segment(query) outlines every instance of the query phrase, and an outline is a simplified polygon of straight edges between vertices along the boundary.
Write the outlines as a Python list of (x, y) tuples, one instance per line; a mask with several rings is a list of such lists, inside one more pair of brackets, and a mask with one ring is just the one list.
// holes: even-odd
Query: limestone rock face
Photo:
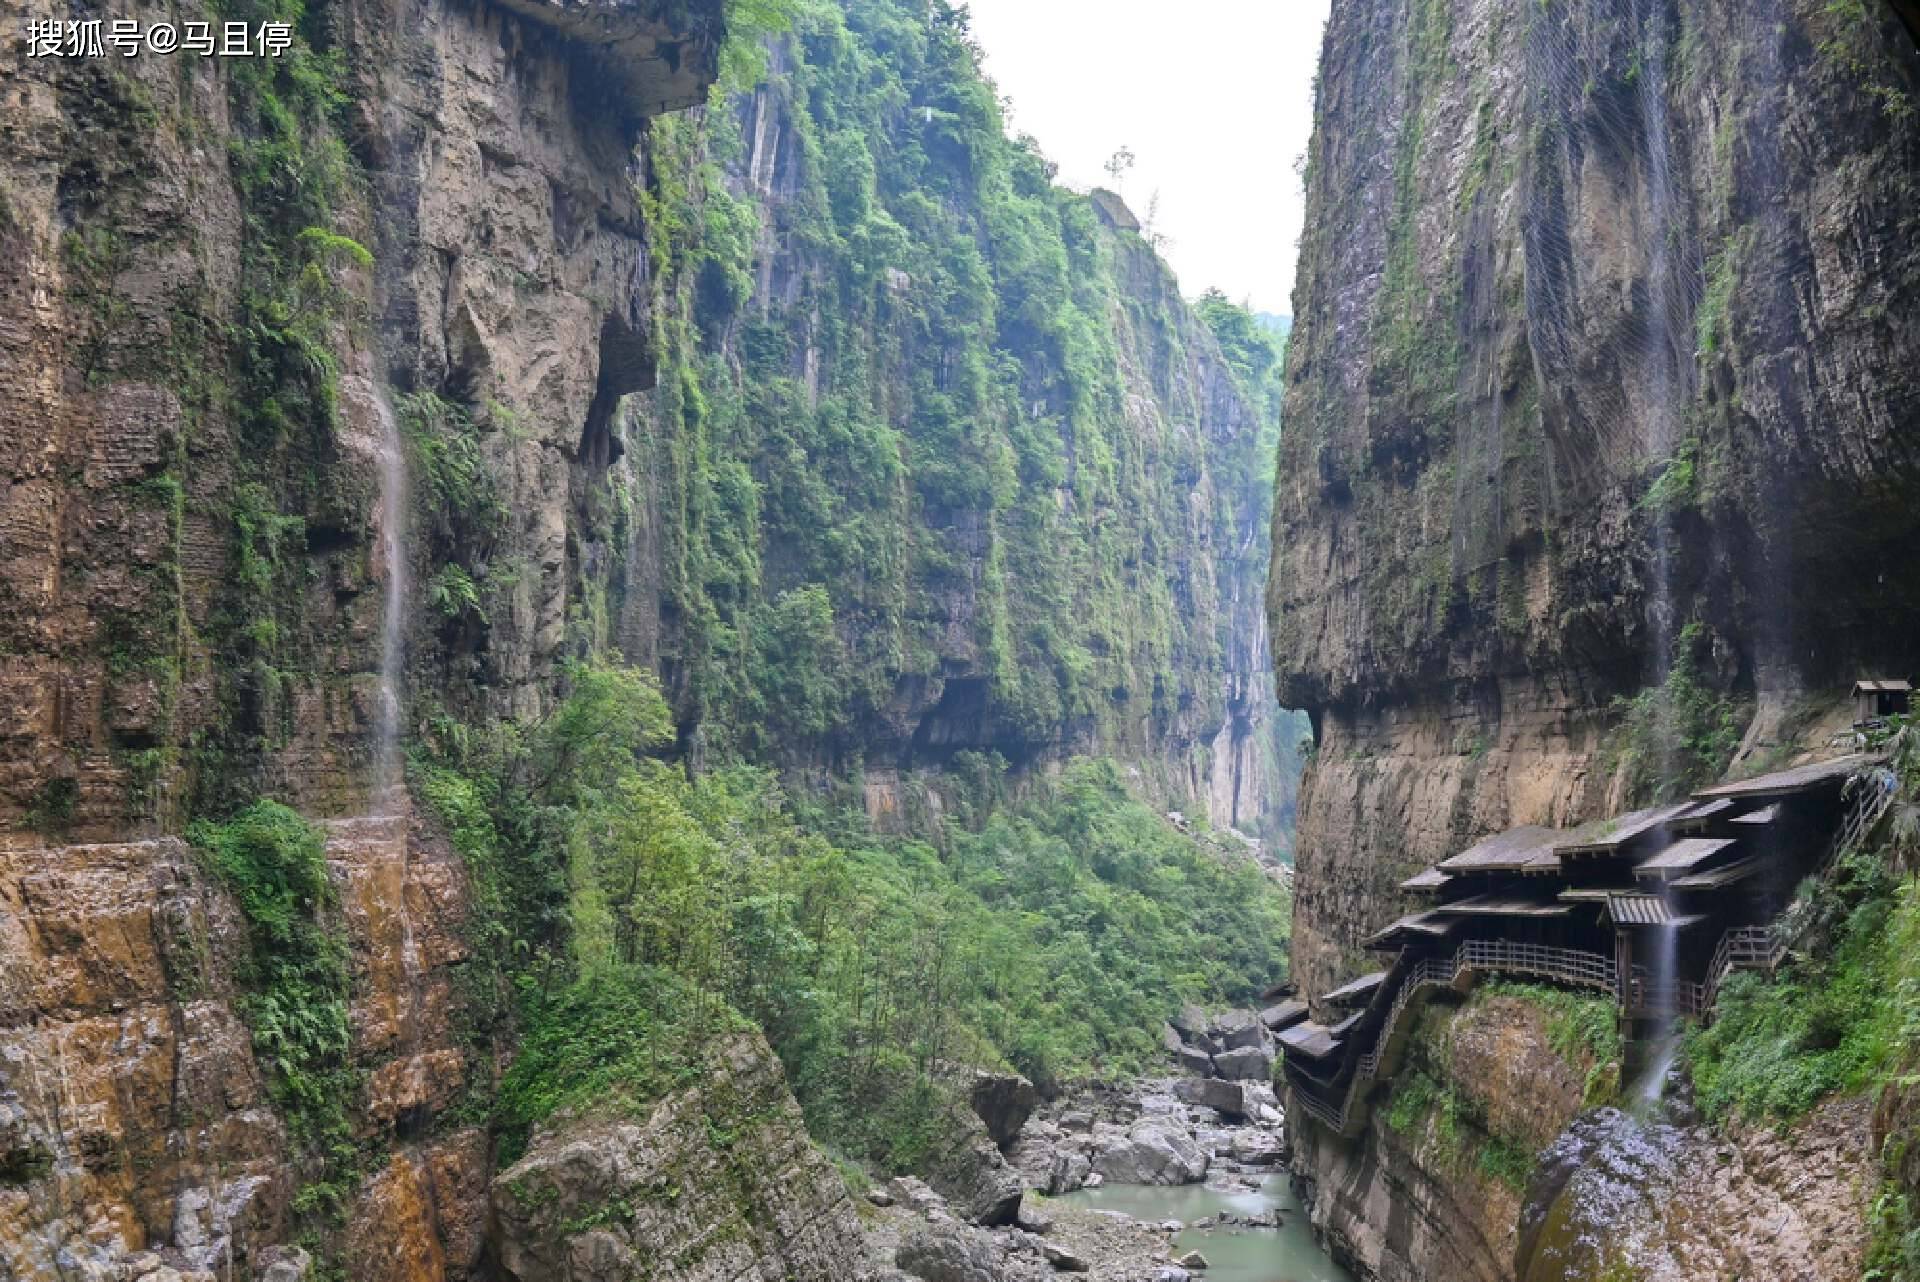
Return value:
[(1920, 164), (1920, 134), (1890, 117), (1877, 94), (1910, 100), (1920, 86), (1920, 54), (1887, 5), (1864, 6), (1856, 19), (1802, 0), (1695, 6), (1459, 0), (1427, 5), (1369, 0), (1340, 6), (1327, 30), (1276, 497), (1269, 608), (1281, 703), (1311, 712), (1319, 744), (1300, 799), (1293, 976), (1312, 994), (1366, 968), (1359, 941), (1409, 908), (1396, 882), (1480, 836), (1515, 824), (1580, 822), (1617, 805), (1605, 743), (1613, 700), (1658, 678), (1663, 639), (1697, 617), (1707, 680), (1758, 707), (1748, 748), (1765, 747), (1796, 695), (1915, 666), (1916, 458), (1912, 429), (1920, 414), (1920, 211), (1903, 194)]
[(980, 1122), (970, 1114), (951, 1114), (947, 1125), (955, 1137), (946, 1153), (934, 1159), (926, 1174), (928, 1183), (957, 1213), (973, 1223), (990, 1227), (1012, 1224), (1017, 1215), (1025, 1189), (1018, 1170), (1010, 1164)]
[[(642, 383), (646, 254), (631, 169), (635, 114), (696, 99), (713, 76), (717, 4), (621, 0), (518, 5), (345, 0), (309, 7), (348, 67), (352, 147), (369, 182), (342, 197), (335, 228), (375, 250), (378, 273), (342, 268), (338, 285), (372, 323), (340, 336), (337, 408), (330, 429), (264, 460), (231, 392), (245, 359), (248, 217), (236, 178), (232, 88), (218, 59), (10, 61), (0, 160), (0, 392), (0, 902), (0, 1275), (32, 1282), (212, 1270), (237, 1280), (269, 1266), (286, 1282), (290, 1203), (304, 1176), (261, 1080), (233, 981), (243, 923), (178, 841), (156, 836), (258, 791), (328, 822), (327, 854), (351, 951), (351, 1054), (364, 1093), (350, 1105), (368, 1167), (347, 1198), (340, 1245), (355, 1277), (421, 1282), (468, 1276), (480, 1260), (490, 1158), (481, 1134), (435, 1123), (492, 1064), (469, 1065), (452, 971), (465, 958), (466, 879), (456, 859), (404, 819), (339, 819), (375, 809), (368, 749), (377, 704), (382, 572), (373, 523), (382, 385), (398, 393), (459, 372), (509, 410), (544, 405), (536, 430), (497, 434), (495, 467), (519, 513), (496, 551), (527, 571), (489, 646), (503, 709), (537, 705), (579, 590), (568, 530), (579, 476), (607, 462), (591, 431), (596, 400)], [(255, 475), (240, 460), (297, 478), (262, 501), (300, 518), (273, 601), (239, 586), (236, 507)], [(275, 671), (220, 648), (235, 622), (272, 621), (285, 644)], [(438, 638), (409, 638), (425, 674)], [(190, 3), (175, 20), (218, 17)]]
[(1246, 1087), (1242, 1082), (1207, 1078), (1182, 1078), (1174, 1084), (1175, 1095), (1187, 1102), (1211, 1108), (1232, 1120), (1242, 1120), (1249, 1112)]
[(1225, 1051), (1213, 1057), (1214, 1070), (1223, 1078), (1246, 1081), (1267, 1081), (1271, 1078), (1274, 1055), (1271, 1047), (1251, 1046)]
[(1223, 1050), (1230, 1050), (1265, 1047), (1270, 1039), (1265, 1026), (1255, 1012), (1244, 1010), (1226, 1011), (1216, 1019), (1210, 1031)]
[[(1920, 210), (1906, 194), (1920, 165), (1920, 135), (1884, 108), (1920, 90), (1920, 52), (1887, 5), (1840, 11), (1804, 0), (1669, 5), (1511, 0), (1367, 1), (1335, 6), (1323, 57), (1278, 477), (1268, 605), (1281, 699), (1310, 713), (1318, 746), (1300, 791), (1291, 976), (1311, 996), (1374, 966), (1361, 941), (1419, 903), (1396, 890), (1401, 880), (1489, 833), (1524, 823), (1565, 826), (1626, 808), (1609, 743), (1615, 700), (1657, 681), (1680, 626), (1699, 620), (1702, 680), (1752, 713), (1743, 755), (1781, 742), (1786, 709), (1806, 692), (1841, 692), (1856, 674), (1915, 669), (1920, 463)], [(1356, 1145), (1336, 1146), (1304, 1124), (1295, 1168), (1315, 1180), (1314, 1218), (1380, 1278), (1501, 1276), (1511, 1269), (1511, 1204), (1463, 1195), (1448, 1172), (1375, 1122)], [(1568, 1119), (1520, 1092), (1501, 1121), (1538, 1140)]]
[(1452, 1141), (1442, 1139), (1432, 1113), (1414, 1118), (1404, 1132), (1389, 1125), (1385, 1100), (1377, 1100), (1366, 1128), (1354, 1144), (1335, 1142), (1316, 1123), (1293, 1127), (1294, 1169), (1308, 1175), (1307, 1213), (1341, 1258), (1354, 1262), (1370, 1276), (1402, 1282), (1439, 1277), (1492, 1281), (1510, 1279), (1523, 1200), (1515, 1189), (1467, 1164), (1449, 1161), (1448, 1151), (1475, 1151), (1492, 1135), (1527, 1153), (1538, 1152), (1580, 1114), (1587, 1059), (1570, 1061), (1550, 1049), (1545, 1012), (1521, 999), (1495, 997), (1458, 1010), (1441, 1006), (1422, 1019), (1403, 1072), (1418, 1070), (1456, 1092), (1464, 1102)]
[[(1583, 1116), (1543, 1154), (1522, 1219), (1514, 1263), (1522, 1279), (1596, 1269), (1602, 1259), (1649, 1279), (1724, 1282), (1763, 1277), (1850, 1281), (1862, 1276), (1875, 1184), (1869, 1101), (1856, 1098), (1831, 1100), (1790, 1127), (1733, 1123), (1724, 1134), (1697, 1127), (1644, 1126), (1607, 1109)], [(1633, 1140), (1623, 1144), (1614, 1133), (1625, 1126)]]
[(904, 1272), (925, 1282), (1040, 1282), (1051, 1275), (1051, 1271), (1011, 1258), (988, 1234), (962, 1226), (950, 1225), (920, 1229), (900, 1245), (895, 1261)]
[[(0, 853), (0, 1164), (12, 1174), (0, 1184), (0, 1273), (29, 1282), (54, 1282), (76, 1261), (109, 1272), (150, 1250), (165, 1249), (189, 1269), (248, 1269), (286, 1234), (293, 1183), (286, 1133), (255, 1066), (251, 1035), (236, 1009), (232, 977), (246, 934), (231, 902), (207, 881), (183, 841), (166, 839)], [(325, 849), (351, 947), (353, 1055), (367, 1085), (359, 1110), (362, 1140), (392, 1143), (429, 1121), (461, 1092), (468, 1069), (450, 1028), (460, 1008), (446, 969), (464, 957), (465, 881), (451, 855), (398, 816), (330, 825)], [(348, 1238), (368, 1243), (362, 1277), (417, 1282), (462, 1275), (476, 1261), (485, 1202), (485, 1144), (477, 1132), (457, 1132), (422, 1145), (398, 1142), (389, 1165), (360, 1191), (349, 1215)]]
[(740, 1034), (719, 1045), (701, 1082), (658, 1101), (642, 1118), (589, 1116), (561, 1119), (537, 1132), (525, 1157), (492, 1180), (493, 1250), (504, 1272), (521, 1282), (631, 1282), (664, 1276), (694, 1282), (752, 1278), (775, 1282), (831, 1282), (869, 1277), (859, 1223), (843, 1180), (808, 1138), (777, 1061), (758, 1034)]

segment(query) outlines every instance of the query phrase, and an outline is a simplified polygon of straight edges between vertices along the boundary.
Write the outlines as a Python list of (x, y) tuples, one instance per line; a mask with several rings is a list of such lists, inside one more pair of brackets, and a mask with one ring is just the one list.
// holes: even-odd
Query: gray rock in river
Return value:
[(1176, 1054), (1176, 1059), (1185, 1071), (1204, 1077), (1211, 1077), (1214, 1072), (1214, 1064), (1211, 1056), (1203, 1050), (1190, 1046), (1183, 1046)]
[(970, 1113), (963, 1119), (954, 1119), (963, 1134), (926, 1172), (927, 1183), (947, 1201), (955, 1215), (988, 1228), (1013, 1223), (1025, 1189), (1020, 1174), (1008, 1162), (977, 1120)]
[(1248, 1088), (1243, 1082), (1212, 1078), (1191, 1078), (1178, 1081), (1174, 1084), (1174, 1092), (1182, 1101), (1212, 1109), (1231, 1120), (1240, 1121), (1248, 1115)]
[(1223, 1050), (1229, 1051), (1244, 1048), (1257, 1048), (1265, 1046), (1269, 1037), (1268, 1031), (1257, 1014), (1249, 1010), (1233, 1010), (1224, 1013), (1217, 1018), (1211, 1031)]
[(1174, 1125), (1159, 1119), (1142, 1119), (1122, 1135), (1109, 1138), (1093, 1161), (1094, 1173), (1117, 1183), (1175, 1185), (1199, 1182), (1204, 1179), (1208, 1168), (1208, 1157), (1189, 1134)]

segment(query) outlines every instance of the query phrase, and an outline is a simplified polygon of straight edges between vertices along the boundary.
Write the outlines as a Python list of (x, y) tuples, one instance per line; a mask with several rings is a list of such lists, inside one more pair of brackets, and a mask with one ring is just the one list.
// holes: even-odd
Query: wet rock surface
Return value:
[[(1340, 1142), (1310, 1120), (1294, 1136), (1292, 1163), (1313, 1226), (1340, 1259), (1363, 1276), (1395, 1282), (1448, 1277), (1474, 1282), (1552, 1282), (1603, 1275), (1614, 1264), (1649, 1282), (1778, 1278), (1849, 1282), (1858, 1277), (1873, 1188), (1871, 1109), (1865, 1100), (1832, 1100), (1789, 1129), (1734, 1121), (1718, 1129), (1701, 1124), (1690, 1105), (1683, 1074), (1669, 1074), (1666, 1096), (1643, 1122), (1615, 1108), (1582, 1109), (1586, 1058), (1570, 1060), (1551, 1050), (1547, 1014), (1535, 1004), (1508, 995), (1480, 998), (1442, 1022), (1435, 1010), (1410, 1049), (1409, 1063), (1459, 1100), (1450, 1135), (1442, 1136), (1436, 1110), (1413, 1116), (1403, 1131), (1389, 1123), (1387, 1101), (1378, 1099), (1367, 1126), (1354, 1142)], [(1542, 1155), (1524, 1191), (1487, 1176), (1476, 1160), (1490, 1131), (1521, 1152)]]
[[(164, 840), (0, 852), (0, 1055), (0, 1159), (17, 1177), (0, 1181), (0, 1276), (30, 1282), (77, 1276), (126, 1279), (157, 1269), (237, 1275), (283, 1267), (295, 1182), (285, 1125), (269, 1102), (233, 981), (246, 935), (233, 904), (210, 883), (184, 842)], [(349, 1013), (354, 1065), (363, 1072), (357, 1137), (385, 1152), (350, 1196), (344, 1231), (345, 1255), (365, 1282), (418, 1282), (462, 1275), (478, 1261), (488, 1158), (481, 1133), (460, 1127), (417, 1141), (402, 1131), (431, 1121), (461, 1093), (469, 1070), (451, 1029), (461, 1010), (449, 970), (464, 957), (465, 879), (449, 849), (403, 814), (325, 824), (325, 855), (339, 898), (354, 987)]]
[(1611, 1107), (1581, 1116), (1543, 1155), (1520, 1221), (1514, 1268), (1518, 1282), (1552, 1282), (1609, 1268), (1628, 1269), (1648, 1282), (1765, 1278), (1852, 1279), (1861, 1276), (1874, 1176), (1870, 1150), (1871, 1108), (1865, 1099), (1832, 1100), (1788, 1129), (1734, 1122), (1724, 1132), (1667, 1120), (1640, 1120)]

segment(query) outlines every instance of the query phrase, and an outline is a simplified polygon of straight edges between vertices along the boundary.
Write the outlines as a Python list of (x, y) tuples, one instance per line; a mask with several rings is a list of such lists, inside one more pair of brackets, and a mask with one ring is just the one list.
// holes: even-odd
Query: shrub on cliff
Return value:
[(246, 922), (248, 954), (237, 978), (244, 992), (237, 1005), (248, 1025), (273, 1098), (284, 1109), (297, 1137), (308, 1146), (344, 1143), (346, 1098), (350, 1092), (347, 949), (320, 832), (285, 805), (262, 799), (224, 823), (201, 822), (188, 834), (208, 869), (235, 900)]
[(1815, 945), (1802, 950), (1773, 978), (1737, 973), (1721, 989), (1713, 1024), (1688, 1036), (1687, 1059), (1702, 1108), (1713, 1118), (1737, 1112), (1748, 1117), (1790, 1119), (1805, 1113), (1830, 1093), (1866, 1088), (1911, 1043), (1920, 1027), (1920, 884), (1896, 883), (1877, 854), (1855, 854), (1843, 860), (1837, 876), (1814, 894)]
[(1642, 802), (1662, 802), (1684, 797), (1694, 788), (1723, 774), (1739, 743), (1746, 719), (1737, 700), (1709, 684), (1700, 658), (1709, 641), (1704, 626), (1696, 621), (1688, 623), (1674, 640), (1672, 664), (1662, 682), (1630, 698), (1617, 698), (1612, 708), (1621, 719), (1612, 744), (1617, 767), (1625, 773), (1630, 796)]

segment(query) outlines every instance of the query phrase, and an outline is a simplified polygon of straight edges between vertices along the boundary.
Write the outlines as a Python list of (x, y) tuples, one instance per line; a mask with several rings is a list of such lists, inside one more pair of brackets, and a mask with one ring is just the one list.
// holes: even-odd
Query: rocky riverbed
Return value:
[[(1284, 1115), (1264, 1072), (1252, 1079), (1219, 1075), (1272, 1059), (1271, 1040), (1257, 1014), (1236, 1011), (1212, 1017), (1191, 1010), (1166, 1031), (1170, 1057), (1195, 1071), (1123, 1085), (1096, 1086), (1045, 1102), (1017, 1079), (981, 1075), (973, 1092), (974, 1107), (1002, 1157), (972, 1178), (943, 1184), (944, 1195), (916, 1179), (898, 1179), (867, 1190), (860, 1207), (875, 1273), (883, 1279), (919, 1278), (929, 1282), (1014, 1282), (1066, 1273), (1119, 1282), (1183, 1282), (1203, 1276), (1207, 1261), (1181, 1234), (1196, 1230), (1277, 1227), (1284, 1214), (1259, 1194), (1284, 1167), (1287, 1154)], [(1141, 1218), (1113, 1209), (1058, 1200), (1080, 1191), (1137, 1187), (1141, 1190), (1204, 1185), (1222, 1196), (1191, 1202), (1218, 1207), (1187, 1221), (1174, 1216)], [(973, 1190), (992, 1183), (1017, 1182), (1024, 1193), (1009, 1218), (1004, 1200), (980, 1199)]]
[(1211, 1214), (1192, 1224), (1174, 1217), (1146, 1221), (1111, 1210), (1063, 1204), (1052, 1195), (1105, 1186), (1205, 1185), (1243, 1193), (1256, 1192), (1284, 1162), (1283, 1116), (1269, 1085), (1178, 1077), (1090, 1090), (1037, 1106), (1006, 1148), (1006, 1160), (1026, 1189), (1014, 1222), (990, 1227), (968, 1222), (964, 1209), (916, 1179), (898, 1179), (867, 1191), (861, 1214), (879, 1276), (942, 1282), (1013, 1282), (1067, 1272), (1115, 1282), (1185, 1282), (1201, 1272), (1174, 1239), (1188, 1227), (1276, 1224), (1275, 1214)]

